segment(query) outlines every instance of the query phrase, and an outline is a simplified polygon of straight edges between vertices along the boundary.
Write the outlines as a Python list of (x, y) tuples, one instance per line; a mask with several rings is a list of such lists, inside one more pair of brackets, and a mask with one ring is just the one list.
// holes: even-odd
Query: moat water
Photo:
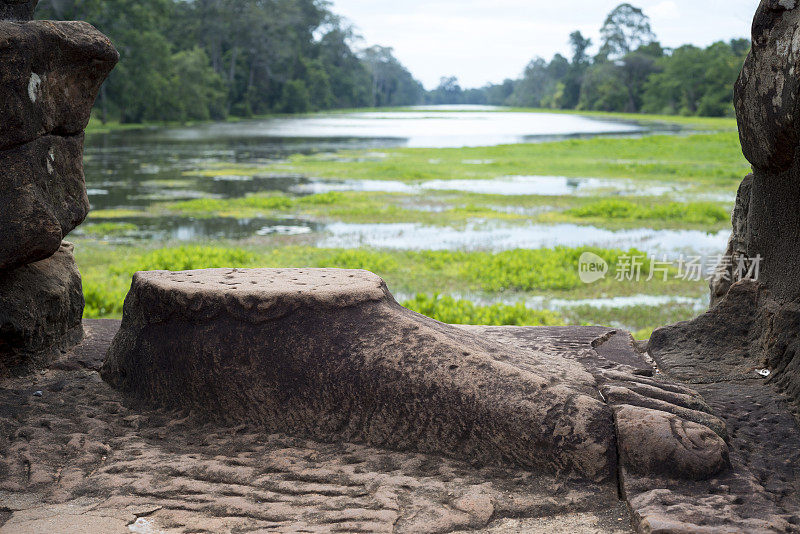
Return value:
[[(656, 132), (653, 128), (630, 122), (600, 120), (566, 114), (499, 112), (486, 107), (462, 108), (418, 108), (411, 111), (327, 114), (200, 125), (191, 127), (124, 131), (87, 135), (84, 166), (92, 209), (126, 209), (141, 210), (157, 202), (203, 198), (235, 198), (258, 192), (277, 191), (292, 195), (305, 195), (330, 191), (398, 192), (424, 195), (425, 191), (442, 190), (509, 195), (588, 195), (612, 189), (616, 195), (644, 195), (681, 194), (681, 184), (645, 184), (624, 180), (546, 176), (511, 176), (490, 180), (436, 180), (414, 184), (376, 180), (324, 180), (295, 175), (191, 177), (186, 173), (219, 165), (258, 165), (282, 160), (293, 154), (334, 153), (342, 149), (490, 146), (509, 143), (530, 143), (560, 139), (606, 135), (639, 136)], [(114, 219), (135, 224), (138, 229), (113, 239), (164, 241), (188, 241), (298, 235), (321, 246), (443, 249), (448, 248), (499, 250), (509, 248), (592, 245), (625, 248), (634, 247), (674, 255), (685, 252), (709, 253), (725, 247), (726, 235), (699, 232), (641, 229), (614, 231), (590, 226), (478, 223), (459, 230), (413, 224), (322, 224), (307, 220), (217, 217), (200, 219), (178, 216)], [(462, 162), (478, 166), (492, 162), (477, 160)], [(96, 217), (89, 222), (104, 222)]]

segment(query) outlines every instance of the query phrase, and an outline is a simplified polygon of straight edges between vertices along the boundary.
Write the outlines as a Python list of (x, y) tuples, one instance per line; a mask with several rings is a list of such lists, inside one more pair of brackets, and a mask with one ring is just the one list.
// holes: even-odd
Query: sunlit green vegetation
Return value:
[(650, 204), (643, 204), (628, 200), (606, 198), (578, 207), (569, 209), (561, 213), (553, 214), (552, 219), (556, 220), (561, 216), (565, 219), (574, 219), (601, 224), (606, 221), (630, 221), (656, 223), (663, 223), (669, 221), (679, 221), (685, 224), (690, 223), (709, 229), (716, 228), (730, 221), (730, 209), (716, 203), (706, 202), (692, 202), (688, 203), (672, 202), (662, 202)]
[(76, 231), (76, 235), (87, 236), (98, 238), (102, 238), (112, 236), (118, 236), (137, 231), (138, 226), (132, 223), (122, 222), (111, 222), (91, 223), (91, 222), (83, 225)]
[[(299, 246), (273, 248), (254, 245), (199, 245), (158, 248), (115, 246), (84, 241), (77, 244), (76, 253), (83, 280), (87, 317), (121, 317), (123, 300), (134, 272), (141, 270), (183, 270), (218, 267), (326, 267), (367, 269), (382, 276), (396, 295), (418, 295), (408, 299), (410, 308), (443, 321), (452, 323), (519, 324), (541, 325), (566, 323), (624, 325), (635, 330), (659, 327), (669, 318), (687, 318), (691, 308), (677, 306), (670, 316), (667, 306), (651, 310), (628, 308), (578, 308), (556, 312), (526, 308), (521, 302), (527, 297), (545, 295), (562, 298), (593, 298), (611, 295), (666, 294), (695, 296), (703, 288), (705, 282), (689, 282), (670, 278), (667, 282), (657, 279), (647, 283), (647, 260), (641, 281), (619, 282), (613, 279), (621, 251), (590, 248), (559, 248), (552, 250), (516, 250), (498, 253), (446, 251), (387, 251), (364, 249), (327, 249)], [(604, 280), (588, 286), (579, 281), (577, 267), (579, 255), (585, 251), (593, 251), (610, 262), (609, 276)], [(496, 301), (487, 303), (453, 298), (448, 295), (464, 292), (475, 295), (480, 300)], [(502, 295), (505, 302), (497, 303), (496, 299)]]
[[(572, 196), (496, 195), (436, 191), (420, 195), (400, 193), (351, 192), (331, 192), (301, 197), (295, 197), (277, 193), (260, 193), (232, 199), (197, 199), (156, 204), (147, 211), (138, 212), (106, 210), (91, 213), (90, 220), (173, 215), (189, 216), (199, 218), (228, 217), (240, 218), (257, 217), (293, 217), (321, 221), (338, 221), (354, 223), (416, 223), (441, 226), (459, 227), (469, 222), (488, 221), (511, 223), (560, 223), (567, 222), (613, 228), (635, 227), (704, 229), (709, 231), (722, 229), (730, 223), (730, 205), (711, 202), (675, 202), (652, 197), (619, 199), (599, 196), (581, 197)], [(87, 233), (93, 236), (101, 236), (110, 223), (104, 222), (102, 227), (89, 227)], [(125, 228), (136, 227), (131, 223), (126, 223)]]
[(464, 299), (457, 299), (444, 295), (437, 295), (417, 294), (414, 298), (403, 302), (403, 306), (417, 312), (445, 323), (454, 324), (486, 325), (501, 326), (506, 325), (529, 326), (553, 326), (565, 324), (563, 317), (554, 312), (546, 310), (533, 310), (529, 308), (522, 302), (512, 305), (500, 303), (488, 305), (480, 305)]
[(240, 218), (253, 217), (292, 216), (318, 220), (361, 223), (388, 222), (411, 222), (434, 225), (458, 226), (475, 219), (487, 219), (507, 221), (523, 221), (531, 219), (523, 215), (499, 211), (485, 198), (480, 206), (474, 197), (466, 198), (450, 195), (434, 195), (427, 201), (436, 203), (440, 210), (419, 210), (419, 197), (415, 195), (390, 193), (354, 192), (329, 192), (302, 197), (295, 197), (273, 193), (255, 194), (240, 198), (228, 199), (197, 199), (185, 201), (160, 203), (150, 210), (151, 215), (186, 215), (196, 217), (235, 217)]

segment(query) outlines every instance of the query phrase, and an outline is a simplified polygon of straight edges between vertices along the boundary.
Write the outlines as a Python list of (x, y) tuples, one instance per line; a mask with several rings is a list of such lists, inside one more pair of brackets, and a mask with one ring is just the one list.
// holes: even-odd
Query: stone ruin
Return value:
[[(0, 154), (12, 164), (3, 167), (0, 260), (1, 359), (9, 373), (45, 367), (41, 372), (7, 378), (0, 387), (0, 532), (103, 531), (452, 532), (800, 532), (800, 357), (796, 357), (800, 290), (793, 267), (800, 265), (800, 181), (796, 151), (799, 144), (800, 42), (794, 38), (800, 19), (794, 0), (762, 0), (753, 25), (753, 47), (735, 91), (742, 146), (754, 169), (738, 192), (729, 253), (738, 258), (764, 257), (759, 279), (737, 281), (731, 265), (721, 265), (712, 286), (712, 308), (698, 319), (656, 330), (645, 351), (624, 331), (599, 327), (498, 327), (445, 325), (399, 306), (381, 279), (369, 272), (331, 269), (221, 269), (136, 273), (120, 321), (81, 321), (80, 279), (63, 236), (84, 218), (87, 207), (80, 168), (81, 134), (97, 89), (117, 59), (109, 42), (89, 26), (82, 23), (0, 22), (0, 69), (4, 128), (0, 135)], [(0, 15), (29, 18), (35, 2), (0, 1)]]
[(84, 338), (81, 323), (84, 304), (80, 276), (73, 258), (71, 245), (63, 240), (87, 215), (89, 208), (83, 173), (83, 134), (99, 87), (116, 63), (118, 55), (108, 39), (86, 23), (31, 21), (36, 1), (5, 0), (0, 3), (0, 175), (0, 370), (0, 376), (40, 368)]
[[(732, 217), (733, 230), (727, 253), (734, 261), (719, 268), (711, 287), (711, 310), (691, 323), (661, 329), (651, 339), (651, 351), (661, 367), (682, 379), (690, 378), (679, 368), (687, 362), (734, 377), (751, 377), (754, 368), (770, 370), (769, 380), (794, 400), (794, 408), (800, 407), (800, 152), (800, 36), (797, 32), (800, 16), (795, 0), (762, 0), (753, 21), (752, 48), (735, 87), (734, 98), (742, 149), (753, 170), (740, 184)], [(760, 258), (758, 281), (736, 281), (734, 270), (739, 258), (749, 261)]]

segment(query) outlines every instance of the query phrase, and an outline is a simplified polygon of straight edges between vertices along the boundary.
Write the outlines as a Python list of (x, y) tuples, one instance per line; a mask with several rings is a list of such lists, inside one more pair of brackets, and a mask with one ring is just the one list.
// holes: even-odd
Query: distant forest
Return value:
[(482, 104), (526, 107), (712, 116), (733, 115), (732, 88), (750, 48), (749, 39), (734, 39), (728, 42), (716, 42), (704, 49), (691, 45), (668, 49), (661, 46), (651, 28), (649, 18), (639, 9), (626, 2), (615, 8), (607, 17), (602, 27), (598, 53), (592, 58), (587, 53), (593, 42), (576, 30), (568, 37), (573, 52), (570, 59), (557, 53), (549, 62), (537, 56), (527, 65), (521, 78), (476, 89), (462, 89), (455, 77), (443, 78), (438, 88), (426, 94), (426, 102), (432, 104)]
[(86, 20), (108, 35), (121, 53), (121, 61), (103, 87), (96, 106), (96, 114), (102, 121), (115, 120), (126, 123), (220, 119), (278, 113), (293, 113), (331, 109), (398, 106), (421, 104), (480, 104), (546, 108), (721, 116), (732, 114), (732, 86), (751, 44), (746, 39), (718, 42), (704, 49), (688, 45), (671, 50), (660, 45), (641, 9), (623, 3), (611, 12), (602, 27), (598, 53), (592, 58), (587, 52), (593, 43), (577, 31), (570, 35), (572, 58), (556, 54), (549, 62), (539, 57), (529, 63), (521, 78), (476, 89), (462, 89), (454, 77), (443, 78), (437, 88), (428, 92), (394, 56), (391, 48), (376, 46), (363, 48), (349, 23), (330, 11), (326, 0), (40, 0), (37, 17), (58, 20)]
[(126, 123), (223, 119), (230, 115), (243, 117), (272, 113), (292, 113), (339, 108), (399, 106), (420, 103), (424, 97), (424, 88), (394, 57), (390, 48), (375, 46), (357, 51), (355, 45), (359, 40), (348, 24), (331, 12), (322, 0), (40, 0), (37, 17), (43, 19), (88, 21), (111, 38), (121, 55), (121, 60), (102, 89), (95, 111), (102, 119), (113, 119)]

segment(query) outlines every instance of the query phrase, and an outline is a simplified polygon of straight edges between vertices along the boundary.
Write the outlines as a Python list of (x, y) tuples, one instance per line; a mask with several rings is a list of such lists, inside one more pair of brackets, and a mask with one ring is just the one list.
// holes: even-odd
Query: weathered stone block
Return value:
[(88, 123), (92, 107), (101, 85), (118, 60), (118, 55), (109, 39), (85, 22), (32, 21), (23, 23), (0, 21), (0, 114), (3, 124), (0, 134), (0, 150), (31, 142), (47, 134), (67, 136), (81, 133)]
[(81, 279), (72, 254), (72, 244), (65, 243), (56, 253), (47, 259), (14, 270), (0, 271), (0, 375), (11, 373), (25, 372), (46, 364), (54, 357), (81, 340), (83, 336), (81, 322), (84, 305)]
[(0, 20), (33, 20), (34, 11), (39, 0), (0, 0)]
[(137, 273), (125, 303), (122, 327), (111, 346), (101, 376), (135, 400), (169, 408), (186, 408), (219, 422), (252, 423), (268, 429), (330, 441), (353, 441), (391, 448), (439, 453), (480, 464), (508, 464), (602, 482), (616, 479), (616, 458), (612, 412), (599, 397), (594, 378), (577, 361), (561, 358), (548, 368), (536, 361), (537, 353), (487, 341), (483, 337), (412, 312), (397, 304), (380, 278), (368, 272), (330, 269), (215, 269), (199, 271)]
[[(102, 370), (103, 378), (139, 403), (172, 409), (187, 409), (212, 421), (229, 424), (251, 423), (263, 428), (328, 441), (355, 441), (395, 449), (439, 453), (481, 464), (509, 464), (528, 469), (611, 484), (616, 478), (617, 443), (612, 412), (622, 406), (656, 413), (654, 432), (664, 420), (704, 433), (726, 435), (725, 426), (694, 391), (674, 384), (631, 374), (636, 368), (619, 362), (640, 361), (633, 353), (621, 355), (621, 347), (574, 352), (567, 348), (556, 354), (531, 330), (530, 344), (523, 342), (525, 329), (493, 329), (447, 325), (405, 309), (395, 302), (380, 278), (365, 271), (326, 269), (212, 269), (199, 271), (136, 273), (125, 304), (122, 326), (112, 344)], [(727, 466), (716, 459), (720, 448), (727, 451), (724, 441), (709, 443), (710, 451), (686, 450), (682, 435), (660, 433), (645, 444), (640, 454), (659, 459), (660, 450), (670, 451), (678, 465), (672, 475), (691, 478), (712, 475)], [(625, 447), (638, 448), (638, 436), (627, 432)], [(580, 328), (563, 328), (563, 335), (587, 336)], [(598, 348), (617, 333), (607, 331), (596, 340)]]
[(11, 149), (0, 151), (0, 198), (3, 208), (0, 212), (0, 271), (18, 267), (47, 258), (58, 250), (63, 238), (84, 220), (90, 207), (85, 187), (82, 159), (83, 134), (66, 137), (49, 135)]
[(697, 480), (704, 480), (720, 472), (729, 466), (729, 453), (727, 445), (721, 437), (706, 426), (690, 421), (662, 411), (627, 405), (621, 405), (615, 411), (616, 423), (619, 440), (619, 451), (621, 463), (632, 472), (642, 474), (662, 474), (670, 477)]

